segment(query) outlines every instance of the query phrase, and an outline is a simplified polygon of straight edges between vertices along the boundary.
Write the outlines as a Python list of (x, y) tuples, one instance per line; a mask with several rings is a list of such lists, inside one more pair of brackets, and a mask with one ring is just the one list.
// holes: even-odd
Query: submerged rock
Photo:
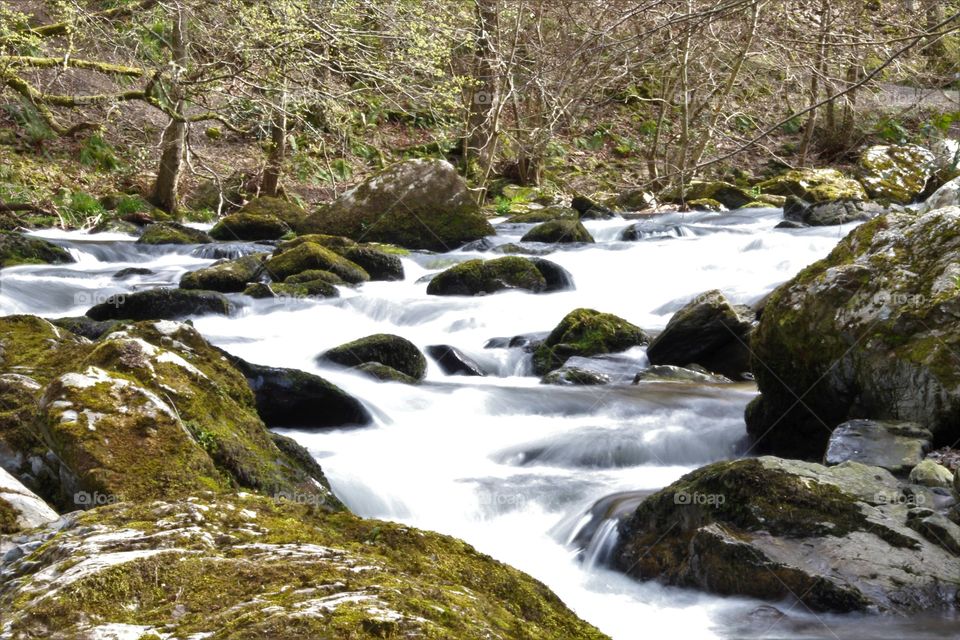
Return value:
[(589, 356), (624, 351), (632, 347), (647, 344), (650, 339), (642, 329), (613, 314), (602, 313), (591, 309), (580, 308), (569, 313), (537, 348), (533, 357), (533, 366), (535, 374), (542, 375), (560, 367), (572, 356)]
[(850, 461), (883, 468), (895, 474), (906, 474), (923, 460), (926, 453), (930, 450), (932, 435), (928, 430), (915, 423), (889, 421), (853, 420), (840, 425), (831, 433), (823, 463), (830, 466)]
[(274, 281), (282, 281), (291, 276), (309, 270), (322, 270), (332, 272), (348, 283), (358, 283), (368, 281), (371, 277), (363, 268), (329, 249), (313, 242), (306, 242), (289, 247), (281, 246), (276, 254), (266, 262), (265, 267), (267, 273)]
[(594, 239), (586, 228), (578, 220), (566, 219), (557, 219), (538, 224), (521, 238), (521, 242), (564, 243), (593, 243)]
[(153, 245), (170, 244), (184, 245), (195, 244), (204, 244), (214, 242), (213, 238), (205, 232), (174, 222), (162, 222), (147, 226), (137, 242), (141, 244)]
[(572, 288), (572, 277), (560, 266), (542, 259), (530, 259), (517, 256), (508, 256), (490, 260), (474, 259), (459, 264), (444, 271), (431, 279), (427, 289), (428, 295), (476, 295), (492, 293), (509, 289), (522, 289), (535, 293), (542, 293)]
[(426, 372), (426, 358), (412, 342), (399, 336), (387, 334), (375, 334), (339, 346), (329, 350), (318, 356), (318, 360), (331, 362), (348, 367), (355, 367), (367, 363), (378, 363), (394, 369), (417, 380), (423, 379)]
[(671, 365), (654, 365), (637, 373), (633, 380), (633, 384), (639, 384), (643, 382), (661, 382), (665, 381), (678, 382), (686, 382), (702, 384), (723, 384), (733, 382), (728, 378), (721, 375), (714, 374), (703, 368), (696, 365), (688, 367), (682, 367)]
[(182, 276), (179, 285), (182, 289), (215, 291), (225, 293), (243, 292), (249, 283), (256, 281), (263, 272), (266, 254), (254, 254), (232, 260), (220, 261), (209, 267), (187, 273)]
[(277, 500), (251, 494), (218, 495), (200, 494), (188, 500), (124, 502), (69, 516), (60, 527), (30, 534), (21, 544), (41, 548), (3, 563), (2, 571), (13, 578), (0, 595), (6, 632), (15, 637), (125, 637), (218, 637), (299, 640), (306, 638), (451, 638), (477, 640), (496, 637), (523, 640), (603, 640), (606, 636), (576, 617), (545, 585), (456, 539), (394, 523), (361, 519), (348, 513), (327, 513), (301, 494), (279, 492)]
[(615, 565), (630, 575), (644, 580), (657, 579), (669, 584), (703, 589), (712, 593), (775, 600), (796, 597), (814, 611), (876, 611), (901, 614), (955, 606), (960, 582), (960, 563), (950, 550), (925, 538), (907, 525), (909, 507), (902, 500), (901, 486), (888, 471), (851, 462), (833, 467), (769, 457), (718, 463), (698, 469), (645, 500), (622, 524)]
[(753, 367), (762, 396), (747, 409), (748, 432), (767, 450), (785, 455), (822, 458), (831, 429), (849, 419), (868, 417), (916, 422), (932, 432), (935, 446), (955, 442), (960, 435), (956, 417), (960, 411), (960, 362), (956, 355), (960, 343), (960, 290), (957, 283), (960, 272), (954, 258), (960, 250), (960, 208), (947, 208), (919, 216), (913, 213), (893, 213), (874, 219), (851, 232), (828, 257), (812, 265), (775, 291), (767, 303), (752, 343), (756, 363)]
[(229, 315), (232, 308), (230, 303), (223, 294), (215, 291), (158, 288), (127, 294), (117, 294), (109, 298), (104, 302), (96, 305), (86, 312), (87, 317), (99, 321), (115, 319), (124, 320), (171, 320), (193, 315), (211, 314)]
[(16, 232), (0, 231), (0, 268), (29, 264), (63, 264), (75, 262), (74, 258), (64, 249), (52, 243), (42, 239), (27, 236)]
[(651, 364), (682, 366), (696, 364), (732, 379), (744, 379), (750, 370), (750, 337), (754, 327), (755, 313), (747, 307), (733, 306), (719, 290), (712, 290), (697, 296), (675, 314), (668, 323), (664, 331), (651, 341), (647, 354)]
[(867, 148), (861, 155), (859, 162), (862, 182), (871, 198), (893, 203), (906, 204), (914, 201), (925, 189), (934, 172), (936, 161), (934, 154), (927, 149), (916, 145), (878, 145)]
[(448, 375), (481, 376), (486, 375), (481, 366), (471, 358), (455, 347), (447, 345), (432, 345), (426, 347), (426, 352), (431, 358), (435, 360), (443, 372)]
[(309, 216), (296, 230), (302, 233), (334, 234), (360, 240), (390, 243), (410, 249), (449, 251), (469, 242), (495, 233), (471, 195), (464, 181), (446, 161), (417, 159), (400, 163), (388, 168), (345, 194), (331, 204), (320, 208)]

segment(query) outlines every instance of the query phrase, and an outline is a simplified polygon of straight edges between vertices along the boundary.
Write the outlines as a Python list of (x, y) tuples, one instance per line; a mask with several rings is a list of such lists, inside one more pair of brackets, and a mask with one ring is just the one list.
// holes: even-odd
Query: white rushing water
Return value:
[[(616, 527), (590, 506), (613, 493), (625, 504), (699, 466), (744, 452), (743, 409), (756, 392), (752, 385), (696, 385), (669, 383), (573, 388), (540, 385), (529, 372), (529, 356), (521, 349), (484, 349), (488, 339), (550, 330), (572, 309), (583, 306), (620, 315), (648, 330), (661, 330), (673, 312), (700, 292), (720, 288), (733, 302), (751, 304), (825, 254), (853, 227), (775, 231), (779, 210), (673, 216), (657, 220), (671, 236), (624, 243), (615, 239), (631, 223), (621, 219), (586, 223), (598, 244), (554, 251), (546, 257), (566, 268), (574, 277), (577, 290), (545, 295), (511, 292), (473, 298), (427, 297), (425, 277), (462, 259), (498, 254), (461, 252), (405, 257), (406, 280), (343, 288), (340, 299), (260, 301), (234, 296), (241, 310), (233, 317), (205, 316), (193, 321), (208, 340), (249, 361), (317, 372), (365, 402), (377, 420), (370, 427), (320, 431), (286, 430), (319, 458), (337, 494), (356, 514), (389, 519), (454, 535), (544, 581), (581, 616), (618, 640), (672, 634), (684, 638), (741, 637), (860, 637), (866, 628), (873, 637), (901, 635), (896, 626), (864, 619), (818, 617), (788, 603), (780, 606), (786, 619), (755, 601), (717, 597), (633, 580), (603, 568), (601, 560), (616, 536)], [(143, 248), (118, 238), (41, 233), (69, 246), (79, 263), (54, 267), (21, 267), (4, 270), (0, 279), (0, 312), (76, 316), (113, 293), (177, 282), (182, 273), (210, 263), (187, 248)], [(483, 378), (448, 377), (431, 361), (425, 384), (416, 387), (383, 383), (314, 362), (323, 350), (374, 333), (395, 333), (423, 347), (436, 344), (455, 345), (491, 373)], [(500, 225), (494, 243), (516, 242), (530, 226)], [(643, 349), (633, 349), (617, 361), (635, 371), (647, 365)], [(155, 273), (116, 281), (111, 275), (124, 267), (145, 267)]]

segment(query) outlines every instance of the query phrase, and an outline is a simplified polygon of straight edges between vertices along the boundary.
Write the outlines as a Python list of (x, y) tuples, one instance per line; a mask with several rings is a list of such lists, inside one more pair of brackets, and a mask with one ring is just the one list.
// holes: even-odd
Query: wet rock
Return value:
[(907, 525), (909, 507), (887, 497), (900, 495), (899, 482), (885, 470), (849, 462), (833, 467), (769, 457), (711, 464), (695, 471), (645, 500), (621, 525), (615, 565), (636, 578), (701, 589), (718, 594), (777, 600), (796, 597), (814, 611), (877, 611), (902, 614), (954, 606), (960, 575), (960, 564), (950, 552), (926, 539)]
[(928, 510), (921, 514), (908, 514), (908, 525), (923, 536), (929, 541), (945, 549), (955, 555), (960, 555), (960, 527), (941, 514), (933, 513)]
[(530, 262), (534, 265), (544, 278), (546, 285), (544, 292), (566, 291), (575, 289), (575, 284), (571, 273), (559, 265), (546, 259), (538, 258), (530, 258)]
[(397, 382), (407, 384), (420, 384), (419, 380), (378, 362), (367, 362), (355, 367), (356, 370), (362, 372), (368, 376), (384, 382)]
[(861, 180), (870, 197), (882, 201), (903, 204), (913, 202), (925, 189), (934, 172), (936, 161), (934, 154), (927, 149), (916, 145), (878, 145), (867, 148), (862, 154), (859, 161)]
[(944, 184), (921, 205), (919, 209), (920, 213), (928, 213), (932, 211), (948, 207), (955, 207), (960, 206), (960, 176)]
[(702, 384), (721, 384), (733, 382), (728, 378), (724, 376), (711, 373), (707, 370), (696, 365), (687, 368), (671, 365), (653, 365), (635, 374), (633, 385), (642, 382), (660, 382), (664, 381), (687, 382)]
[(265, 269), (268, 275), (275, 281), (282, 281), (291, 276), (309, 270), (322, 270), (334, 273), (349, 283), (358, 283), (368, 281), (371, 277), (363, 268), (329, 249), (313, 242), (307, 242), (287, 248), (283, 245), (279, 247), (277, 253), (266, 262)]
[(413, 343), (399, 336), (387, 334), (376, 334), (341, 345), (325, 352), (318, 357), (318, 361), (332, 362), (347, 367), (354, 367), (367, 363), (380, 363), (418, 380), (422, 380), (426, 372), (426, 358)]
[(227, 216), (219, 221), (210, 231), (210, 236), (216, 240), (233, 241), (244, 241), (277, 240), (290, 232), (290, 227), (277, 217), (270, 215), (257, 215), (241, 211)]
[(243, 292), (249, 283), (256, 281), (264, 271), (264, 262), (267, 254), (253, 254), (237, 259), (217, 262), (212, 266), (184, 274), (181, 279), (179, 285), (181, 289), (217, 291), (224, 293)]
[(250, 363), (234, 356), (227, 356), (233, 365), (243, 374), (255, 396), (257, 412), (269, 428), (280, 427), (292, 427), (313, 429), (351, 425), (366, 425), (372, 423), (372, 417), (362, 403), (335, 385), (318, 376), (295, 369), (270, 367)]
[(953, 482), (953, 474), (945, 467), (931, 460), (923, 460), (910, 470), (909, 477), (911, 483), (929, 487), (951, 487)]
[(813, 204), (808, 203), (791, 195), (787, 200), (784, 210), (784, 215), (787, 220), (802, 223), (807, 226), (829, 226), (866, 221), (884, 213), (889, 209), (872, 202), (856, 201), (836, 201)]
[(478, 363), (455, 347), (447, 345), (432, 345), (425, 348), (426, 354), (436, 361), (442, 371), (448, 375), (481, 376), (485, 376), (486, 374)]
[(587, 230), (578, 220), (558, 219), (539, 224), (528, 232), (521, 238), (521, 242), (564, 243), (593, 243), (594, 239)]
[(533, 359), (534, 372), (543, 375), (562, 366), (571, 356), (589, 356), (624, 351), (632, 347), (646, 344), (650, 341), (646, 333), (640, 328), (615, 315), (584, 308), (572, 311), (564, 318), (535, 351)]
[(666, 194), (669, 201), (679, 204), (684, 203), (691, 205), (698, 201), (712, 201), (721, 208), (732, 209), (739, 209), (756, 200), (753, 194), (742, 188), (727, 182), (719, 181), (704, 181), (694, 180), (685, 186), (682, 193), (675, 192)]
[[(852, 231), (827, 258), (814, 264), (772, 293), (751, 343), (757, 365), (753, 367), (762, 396), (747, 409), (748, 430), (764, 449), (784, 455), (822, 459), (830, 431), (839, 424), (863, 416), (893, 416), (929, 428), (936, 446), (957, 441), (960, 431), (955, 417), (960, 409), (960, 360), (955, 356), (960, 337), (956, 320), (960, 312), (957, 278), (960, 273), (952, 257), (960, 250), (960, 208), (948, 208), (921, 215), (895, 212), (876, 218)], [(804, 403), (796, 404), (797, 395), (803, 395)]]
[(58, 327), (68, 330), (75, 334), (91, 340), (97, 340), (104, 335), (111, 332), (123, 324), (117, 320), (113, 320), (97, 321), (85, 316), (71, 317), (53, 319), (49, 321)]
[(806, 228), (810, 226), (802, 222), (791, 220), (783, 220), (774, 227), (777, 229), (799, 229)]
[(162, 222), (147, 226), (137, 242), (141, 244), (153, 245), (172, 244), (183, 245), (211, 243), (215, 240), (205, 232), (174, 222)]
[(561, 219), (578, 220), (580, 215), (577, 210), (568, 207), (560, 206), (551, 206), (538, 209), (534, 209), (527, 212), (513, 215), (504, 222), (507, 224), (518, 224), (541, 223)]
[(916, 423), (904, 422), (864, 420), (853, 420), (840, 425), (831, 433), (823, 463), (830, 466), (850, 461), (883, 468), (895, 474), (906, 474), (923, 460), (931, 445), (932, 435), (929, 431)]
[(221, 293), (213, 291), (158, 288), (127, 294), (119, 294), (112, 296), (102, 303), (96, 305), (87, 311), (86, 316), (96, 321), (113, 320), (171, 320), (193, 315), (214, 314), (229, 315), (232, 307), (227, 298)]
[(687, 227), (683, 225), (671, 223), (665, 223), (651, 220), (647, 220), (628, 226), (620, 235), (620, 240), (626, 241), (657, 240), (669, 238), (693, 237), (695, 234)]
[(709, 370), (733, 379), (745, 379), (745, 373), (750, 372), (750, 337), (754, 327), (755, 315), (750, 308), (732, 305), (719, 290), (710, 290), (693, 299), (673, 316), (662, 333), (651, 341), (647, 354), (651, 364), (682, 366), (697, 364)]
[(495, 233), (470, 194), (464, 181), (446, 161), (417, 159), (403, 162), (388, 168), (342, 196), (330, 205), (322, 207), (310, 215), (296, 230), (301, 233), (331, 234), (369, 241), (391, 243), (410, 249), (449, 251), (469, 242)]
[(345, 249), (340, 255), (358, 265), (369, 274), (371, 281), (402, 281), (405, 276), (403, 265), (399, 257), (367, 246), (360, 246), (353, 248)]
[(65, 264), (75, 262), (74, 258), (64, 249), (48, 241), (9, 231), (0, 231), (0, 268), (29, 264)]
[(153, 270), (146, 268), (140, 268), (132, 267), (130, 268), (125, 268), (118, 271), (113, 275), (113, 279), (126, 279), (135, 276), (155, 275)]
[(811, 203), (819, 203), (843, 200), (863, 201), (868, 199), (867, 193), (858, 181), (846, 177), (836, 169), (794, 169), (758, 184), (757, 188), (765, 193), (783, 196), (794, 196)]
[(599, 372), (581, 368), (568, 366), (565, 366), (550, 372), (541, 379), (541, 384), (583, 386), (592, 386), (609, 384), (611, 380), (610, 376)]
[(459, 264), (444, 271), (433, 278), (427, 286), (427, 295), (477, 295), (493, 293), (508, 289), (523, 289), (536, 293), (546, 292), (547, 286), (546, 279), (533, 261), (522, 257), (510, 256), (491, 260), (474, 259)]

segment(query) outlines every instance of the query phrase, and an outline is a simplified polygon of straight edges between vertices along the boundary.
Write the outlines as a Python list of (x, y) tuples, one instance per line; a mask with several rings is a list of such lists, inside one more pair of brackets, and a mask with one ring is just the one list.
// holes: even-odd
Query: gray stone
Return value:
[(909, 478), (912, 483), (930, 487), (948, 487), (952, 486), (953, 480), (953, 474), (945, 467), (931, 460), (924, 460), (913, 468), (910, 472)]
[(831, 434), (824, 460), (824, 464), (831, 466), (848, 461), (853, 461), (886, 469), (893, 473), (905, 474), (922, 461), (925, 455), (930, 449), (932, 436), (929, 431), (916, 423), (863, 420), (853, 420), (840, 425)]

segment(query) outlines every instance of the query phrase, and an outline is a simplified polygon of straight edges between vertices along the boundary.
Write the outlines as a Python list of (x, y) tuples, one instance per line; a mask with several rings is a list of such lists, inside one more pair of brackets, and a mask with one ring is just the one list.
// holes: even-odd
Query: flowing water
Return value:
[[(742, 412), (757, 390), (750, 384), (704, 385), (681, 383), (620, 384), (597, 387), (545, 386), (530, 374), (530, 355), (520, 348), (488, 348), (490, 339), (550, 331), (569, 310), (584, 306), (620, 315), (648, 330), (660, 330), (676, 310), (699, 293), (718, 288), (736, 303), (751, 304), (828, 252), (851, 227), (775, 231), (779, 209), (720, 214), (671, 214), (643, 224), (640, 241), (616, 240), (631, 222), (619, 219), (586, 223), (598, 243), (553, 251), (547, 257), (572, 273), (576, 290), (543, 295), (514, 292), (471, 298), (426, 296), (426, 277), (460, 260), (497, 254), (461, 251), (440, 255), (414, 254), (404, 259), (405, 281), (367, 283), (332, 300), (258, 300), (232, 296), (239, 309), (233, 317), (204, 316), (193, 322), (210, 341), (251, 362), (317, 372), (364, 401), (376, 418), (373, 426), (320, 431), (284, 430), (307, 447), (322, 464), (338, 496), (358, 515), (394, 520), (453, 535), (547, 583), (578, 614), (618, 640), (674, 634), (683, 638), (742, 637), (777, 638), (944, 637), (956, 622), (939, 618), (909, 621), (849, 616), (816, 616), (795, 603), (778, 603), (777, 609), (749, 599), (726, 598), (634, 581), (603, 567), (617, 536), (615, 516), (629, 510), (644, 496), (703, 464), (748, 453)], [(73, 265), (10, 268), (0, 275), (0, 314), (29, 313), (51, 317), (78, 315), (112, 294), (177, 282), (183, 273), (211, 263), (213, 258), (256, 251), (250, 244), (236, 244), (212, 254), (209, 248), (139, 246), (128, 237), (48, 232), (40, 234), (69, 248), (78, 261)], [(472, 357), (489, 373), (484, 377), (447, 376), (431, 361), (424, 385), (385, 384), (314, 362), (317, 353), (371, 333), (396, 333), (424, 347), (436, 344), (452, 345)], [(648, 365), (643, 348), (606, 360), (609, 369), (631, 375)], [(516, 242), (531, 225), (499, 225), (493, 244)], [(117, 280), (112, 275), (126, 267), (148, 268), (154, 273)]]

